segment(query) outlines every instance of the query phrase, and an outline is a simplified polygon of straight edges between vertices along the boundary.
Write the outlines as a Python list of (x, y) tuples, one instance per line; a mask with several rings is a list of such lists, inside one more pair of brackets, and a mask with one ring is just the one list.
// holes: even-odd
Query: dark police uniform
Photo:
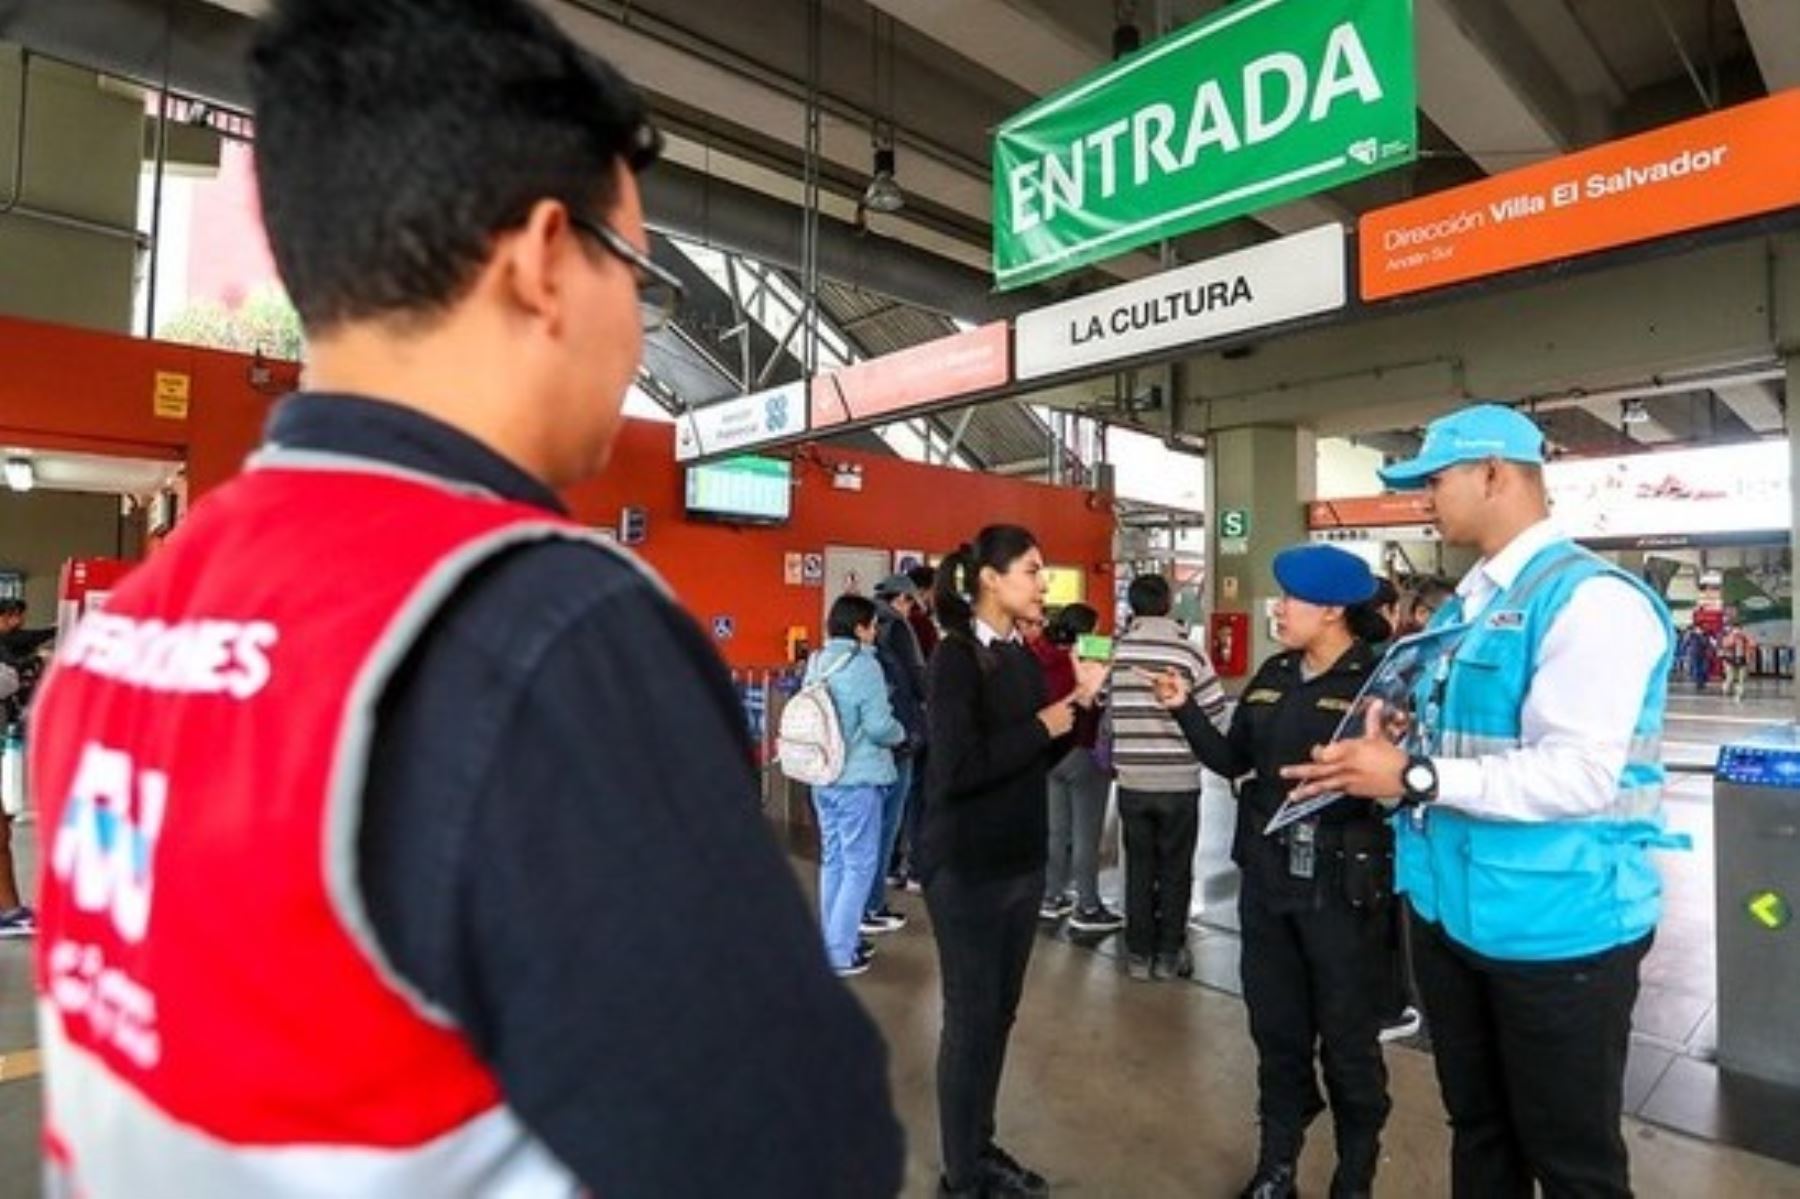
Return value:
[(1377, 659), (1359, 640), (1325, 674), (1305, 679), (1300, 651), (1270, 657), (1245, 688), (1226, 734), (1220, 734), (1192, 702), (1175, 715), (1204, 765), (1230, 779), (1248, 775), (1241, 785), (1232, 856), (1241, 870), (1242, 978), (1253, 1038), (1258, 1050), (1263, 1166), (1296, 1162), (1307, 1123), (1325, 1106), (1316, 1082), (1313, 1045), (1319, 1044), (1337, 1132), (1339, 1166), (1332, 1195), (1355, 1195), (1370, 1190), (1378, 1156), (1378, 1136), (1390, 1108), (1379, 1038), (1378, 986), (1392, 955), (1386, 909), (1392, 894), (1392, 835), (1375, 804), (1347, 798), (1271, 837), (1262, 832), (1292, 786), (1279, 776), (1280, 767), (1306, 761), (1314, 746), (1329, 742)]

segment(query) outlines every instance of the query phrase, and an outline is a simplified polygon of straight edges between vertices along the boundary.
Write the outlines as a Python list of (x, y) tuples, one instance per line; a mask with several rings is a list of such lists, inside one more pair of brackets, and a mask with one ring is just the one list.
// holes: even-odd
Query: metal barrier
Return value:
[(777, 737), (783, 708), (800, 687), (802, 671), (796, 667), (732, 671), (760, 775), (760, 801), (764, 814), (778, 829), (790, 849), (817, 855), (817, 826), (807, 786), (789, 780), (780, 769), (777, 752)]

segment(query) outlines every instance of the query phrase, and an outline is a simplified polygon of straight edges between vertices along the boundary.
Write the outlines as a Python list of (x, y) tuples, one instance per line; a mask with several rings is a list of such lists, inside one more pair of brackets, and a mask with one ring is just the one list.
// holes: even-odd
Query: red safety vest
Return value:
[(473, 568), (520, 542), (588, 534), (541, 511), (358, 459), (273, 451), (197, 508), (182, 531), (65, 640), (34, 720), (32, 789), (48, 842), (39, 909), (39, 1011), (46, 1071), (46, 1171), (50, 1194), (92, 1197), (572, 1195), (579, 1183), (508, 1111), (496, 1080), (449, 1018), (421, 999), (383, 958), (358, 888), (356, 843), (377, 700), (422, 629)]

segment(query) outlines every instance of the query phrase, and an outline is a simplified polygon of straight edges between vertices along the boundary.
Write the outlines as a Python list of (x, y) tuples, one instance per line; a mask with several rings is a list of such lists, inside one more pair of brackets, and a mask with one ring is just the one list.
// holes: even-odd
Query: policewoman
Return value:
[(1392, 968), (1386, 909), (1392, 890), (1392, 837), (1377, 805), (1347, 798), (1270, 836), (1263, 832), (1290, 791), (1280, 769), (1307, 760), (1313, 749), (1331, 739), (1374, 665), (1371, 643), (1386, 638), (1389, 629), (1371, 604), (1377, 583), (1363, 560), (1331, 545), (1301, 545), (1277, 553), (1272, 567), (1283, 594), (1276, 607), (1276, 633), (1286, 649), (1266, 660), (1244, 690), (1226, 733), (1218, 732), (1174, 671), (1154, 676), (1158, 699), (1172, 710), (1195, 753), (1210, 770), (1241, 782), (1232, 857), (1241, 870), (1242, 984), (1259, 1063), (1260, 1158), (1244, 1199), (1286, 1199), (1296, 1194), (1296, 1172), (1306, 1127), (1325, 1105), (1318, 1089), (1316, 1059), (1321, 1060), (1335, 1126), (1339, 1161), (1330, 1193), (1336, 1199), (1370, 1195), (1379, 1154), (1379, 1135), (1391, 1106), (1379, 1040), (1379, 982)]
[(1503, 406), (1479, 404), (1432, 422), (1418, 457), (1382, 471), (1389, 487), (1427, 492), (1444, 542), (1475, 547), (1482, 555), (1430, 626), (1465, 631), (1413, 693), (1418, 736), (1405, 749), (1375, 735), (1322, 748), (1313, 764), (1289, 770), (1301, 794), (1334, 789), (1403, 806), (1396, 820), (1399, 885), (1410, 903), (1415, 968), (1433, 1037), (1435, 1063), (1453, 1130), (1452, 1183), (1455, 1196), (1613, 1196), (1630, 1195), (1627, 1152), (1620, 1128), (1624, 1068), (1640, 968), (1660, 913), (1660, 883), (1648, 850), (1685, 843), (1664, 833), (1660, 736), (1674, 635), (1663, 603), (1643, 582), (1569, 541), (1551, 523), (1543, 476), (1543, 435), (1528, 418)]

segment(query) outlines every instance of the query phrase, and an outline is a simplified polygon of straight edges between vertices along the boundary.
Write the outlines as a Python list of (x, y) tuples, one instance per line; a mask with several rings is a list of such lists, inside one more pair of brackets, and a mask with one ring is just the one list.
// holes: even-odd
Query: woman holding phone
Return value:
[(1091, 705), (1106, 677), (1101, 664), (1077, 661), (1071, 691), (1051, 698), (1037, 662), (1021, 640), (1020, 621), (1042, 620), (1046, 587), (1042, 554), (1029, 530), (1002, 524), (986, 528), (938, 565), (936, 607), (945, 635), (930, 663), (923, 881), (941, 963), (944, 1015), (936, 1070), (943, 1159), (940, 1196), (1041, 1196), (1049, 1193), (1045, 1178), (1012, 1159), (995, 1141), (995, 1107), (1009, 1038), (1033, 944), (1045, 875), (1048, 773), (1075, 727), (1077, 709)]
[(1186, 681), (1172, 670), (1151, 676), (1160, 702), (1174, 713), (1195, 753), (1209, 769), (1241, 782), (1232, 857), (1241, 869), (1242, 986), (1259, 1060), (1260, 1157), (1243, 1199), (1289, 1199), (1296, 1194), (1297, 1165), (1307, 1125), (1325, 1106), (1316, 1082), (1315, 1049), (1318, 1045), (1335, 1125), (1338, 1160), (1331, 1199), (1357, 1199), (1371, 1194), (1379, 1153), (1379, 1136), (1390, 1107), (1380, 1043), (1379, 983), (1392, 968), (1386, 909), (1392, 890), (1392, 835), (1373, 804), (1347, 798), (1270, 836), (1263, 832), (1289, 791), (1280, 768), (1309, 760), (1312, 747), (1330, 741), (1375, 664), (1369, 645), (1388, 636), (1386, 624), (1369, 602), (1376, 594), (1375, 579), (1362, 559), (1331, 545), (1302, 545), (1279, 552), (1272, 567), (1283, 594), (1275, 609), (1276, 635), (1286, 649), (1265, 661), (1243, 691), (1227, 732), (1221, 733), (1193, 701)]

